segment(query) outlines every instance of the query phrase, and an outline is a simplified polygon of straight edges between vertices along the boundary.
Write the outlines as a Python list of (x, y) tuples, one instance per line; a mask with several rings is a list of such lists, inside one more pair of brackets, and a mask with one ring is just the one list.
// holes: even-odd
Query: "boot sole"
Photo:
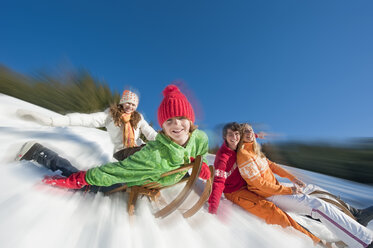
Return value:
[(32, 147), (33, 146), (38, 142), (32, 141), (30, 141), (25, 143), (17, 154), (15, 160), (15, 161), (19, 161), (23, 159), (23, 158)]

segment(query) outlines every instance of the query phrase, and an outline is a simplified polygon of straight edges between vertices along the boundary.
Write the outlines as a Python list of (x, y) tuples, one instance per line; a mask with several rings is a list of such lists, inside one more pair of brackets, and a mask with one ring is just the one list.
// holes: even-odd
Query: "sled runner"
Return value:
[[(161, 175), (161, 178), (177, 173), (192, 169), (191, 175), (187, 175), (176, 184), (186, 182), (186, 184), (179, 194), (175, 198), (174, 200), (154, 214), (155, 218), (164, 218), (176, 210), (186, 199), (190, 193), (198, 178), (202, 164), (202, 156), (199, 155), (192, 163), (186, 164), (177, 169), (165, 173)], [(161, 197), (160, 192), (163, 189), (174, 186), (175, 185), (163, 186), (156, 182), (150, 182), (150, 183), (140, 186), (127, 187), (127, 185), (121, 186), (106, 193), (108, 195), (116, 192), (125, 191), (129, 193), (128, 204), (128, 212), (131, 217), (134, 214), (135, 206), (138, 196), (147, 196), (152, 201), (158, 202)], [(209, 166), (211, 174), (210, 178), (206, 182), (202, 193), (198, 201), (188, 210), (183, 213), (183, 217), (186, 218), (193, 216), (204, 204), (208, 199), (211, 192), (214, 174), (214, 166)]]

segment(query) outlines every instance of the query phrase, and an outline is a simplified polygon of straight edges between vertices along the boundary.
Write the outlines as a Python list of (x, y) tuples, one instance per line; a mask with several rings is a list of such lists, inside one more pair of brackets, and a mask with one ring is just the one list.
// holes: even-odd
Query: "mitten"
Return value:
[(63, 188), (76, 189), (80, 189), (88, 184), (85, 179), (86, 171), (79, 171), (81, 172), (74, 173), (69, 176), (70, 177), (55, 176), (51, 177), (49, 176), (45, 177), (42, 181), (47, 184)]
[(210, 170), (208, 166), (204, 161), (202, 164), (201, 170), (199, 175), (199, 179), (200, 178), (204, 180), (206, 180), (210, 178), (211, 174)]
[(28, 120), (32, 120), (42, 125), (51, 126), (52, 124), (52, 118), (43, 114), (34, 111), (23, 109), (18, 109), (16, 112), (17, 115), (22, 118)]
[[(210, 178), (211, 174), (210, 170), (208, 166), (205, 162), (202, 162), (202, 166), (200, 171), (199, 178), (204, 179), (202, 180), (206, 180)], [(194, 157), (190, 157), (191, 162), (192, 162), (196, 159)]]

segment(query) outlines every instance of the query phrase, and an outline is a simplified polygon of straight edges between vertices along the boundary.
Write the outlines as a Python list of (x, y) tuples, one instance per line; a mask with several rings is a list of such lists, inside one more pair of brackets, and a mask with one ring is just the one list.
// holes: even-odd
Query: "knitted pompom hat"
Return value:
[(119, 104), (125, 104), (123, 103), (129, 102), (135, 104), (137, 108), (139, 102), (139, 98), (136, 93), (133, 92), (129, 90), (124, 90), (121, 98)]
[(176, 117), (186, 117), (194, 123), (195, 119), (193, 108), (183, 93), (180, 92), (179, 88), (175, 85), (170, 84), (163, 91), (164, 98), (161, 103), (158, 109), (158, 122), (161, 128), (165, 121), (171, 118)]

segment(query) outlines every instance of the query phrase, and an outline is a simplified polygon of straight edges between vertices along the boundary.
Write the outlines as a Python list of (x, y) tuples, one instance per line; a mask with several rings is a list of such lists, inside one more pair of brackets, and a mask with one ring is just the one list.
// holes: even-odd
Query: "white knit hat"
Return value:
[(127, 102), (128, 102), (132, 103), (136, 105), (137, 108), (139, 101), (139, 100), (138, 96), (133, 92), (132, 92), (129, 90), (124, 90), (120, 101), (119, 100), (119, 104), (123, 104)]

